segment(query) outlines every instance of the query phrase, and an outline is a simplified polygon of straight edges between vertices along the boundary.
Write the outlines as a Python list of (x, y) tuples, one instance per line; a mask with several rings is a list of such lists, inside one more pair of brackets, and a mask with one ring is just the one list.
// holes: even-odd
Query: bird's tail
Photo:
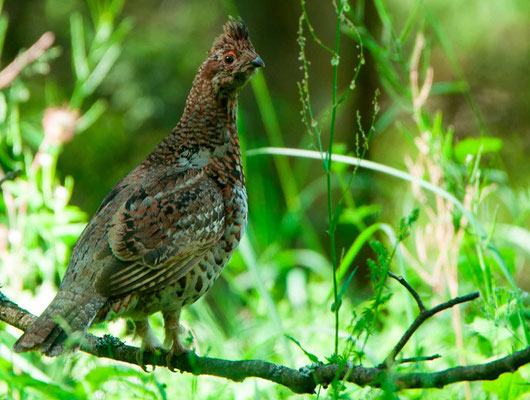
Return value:
[(88, 296), (82, 296), (76, 295), (69, 291), (63, 291), (59, 290), (58, 294), (40, 316), (26, 331), (17, 341), (14, 346), (15, 352), (19, 353), (37, 350), (49, 356), (58, 356), (63, 352), (64, 348), (63, 344), (68, 335), (65, 330), (70, 333), (77, 332), (85, 332), (92, 322), (101, 308), (106, 303), (106, 298), (100, 296), (93, 292)]

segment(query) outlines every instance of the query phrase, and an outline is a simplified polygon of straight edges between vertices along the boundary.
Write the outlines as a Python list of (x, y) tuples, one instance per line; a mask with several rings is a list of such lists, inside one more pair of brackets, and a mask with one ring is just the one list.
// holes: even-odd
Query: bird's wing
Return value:
[(212, 246), (219, 241), (224, 232), (224, 204), (222, 194), (219, 187), (202, 173), (196, 170), (179, 179), (169, 177), (149, 183), (135, 191), (121, 206), (113, 216), (109, 225), (108, 242), (111, 252), (120, 262), (107, 263), (99, 276), (95, 286), (99, 292), (109, 297), (123, 295), (132, 291), (142, 292), (155, 290), (173, 283), (187, 273)]

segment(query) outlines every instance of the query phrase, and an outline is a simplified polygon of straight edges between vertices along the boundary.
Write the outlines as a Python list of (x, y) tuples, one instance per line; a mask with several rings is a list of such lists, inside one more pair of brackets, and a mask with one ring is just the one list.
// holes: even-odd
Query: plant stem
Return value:
[(335, 305), (334, 309), (335, 319), (335, 329), (334, 352), (338, 355), (339, 321), (338, 290), (337, 277), (337, 265), (335, 243), (335, 220), (332, 199), (331, 176), (331, 169), (333, 149), (333, 140), (335, 127), (337, 104), (337, 84), (340, 36), (340, 31), (342, 8), (342, 1), (338, 0), (337, 5), (337, 18), (335, 44), (334, 54), (332, 59), (333, 71), (333, 77), (332, 98), (333, 104), (330, 129), (329, 146), (328, 153), (325, 160), (327, 189), (328, 214), (329, 224), (330, 246), (333, 275), (333, 292)]

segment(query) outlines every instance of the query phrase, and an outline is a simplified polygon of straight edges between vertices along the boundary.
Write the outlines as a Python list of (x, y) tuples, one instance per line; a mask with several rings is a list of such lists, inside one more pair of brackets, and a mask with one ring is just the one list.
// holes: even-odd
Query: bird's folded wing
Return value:
[(99, 276), (96, 286), (99, 292), (107, 296), (123, 295), (132, 291), (152, 291), (171, 284), (187, 273), (213, 245), (217, 243), (224, 232), (224, 205), (220, 188), (212, 181), (203, 175), (195, 175), (184, 179), (164, 179), (139, 188), (124, 202), (111, 219), (108, 234), (108, 242), (113, 256), (122, 262), (108, 263)]

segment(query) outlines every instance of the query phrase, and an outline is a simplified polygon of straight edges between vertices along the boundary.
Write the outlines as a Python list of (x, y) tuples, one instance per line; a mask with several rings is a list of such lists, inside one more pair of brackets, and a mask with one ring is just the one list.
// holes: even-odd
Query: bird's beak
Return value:
[(264, 68), (265, 66), (265, 64), (263, 60), (258, 56), (257, 56), (251, 61), (251, 65), (257, 68), (259, 67)]

